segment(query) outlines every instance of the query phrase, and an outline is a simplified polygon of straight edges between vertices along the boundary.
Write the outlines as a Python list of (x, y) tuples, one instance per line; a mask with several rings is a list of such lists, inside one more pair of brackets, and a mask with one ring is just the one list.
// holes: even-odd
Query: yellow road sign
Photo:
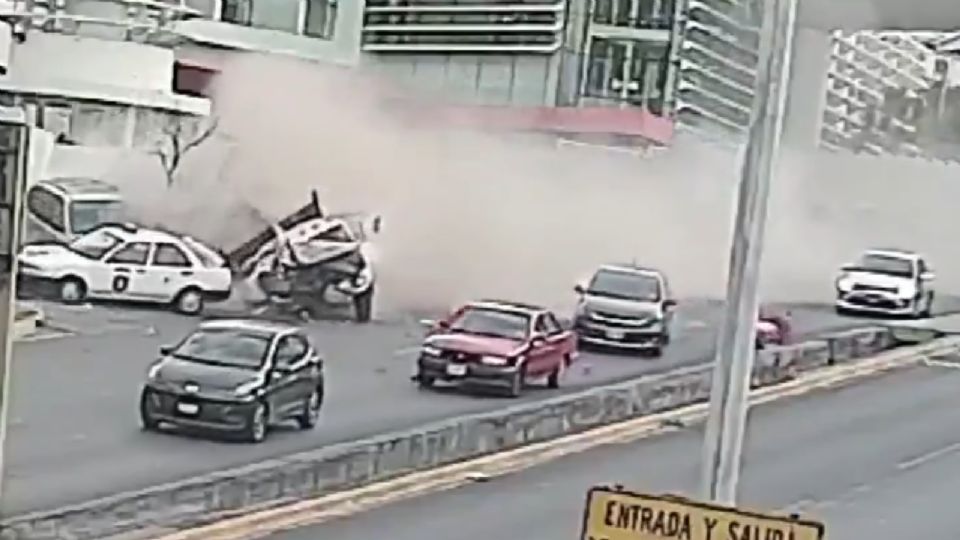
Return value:
[(691, 501), (680, 497), (645, 495), (607, 487), (594, 487), (588, 494), (580, 540), (822, 540), (825, 529), (823, 523), (793, 519), (787, 516), (768, 515), (715, 505)]

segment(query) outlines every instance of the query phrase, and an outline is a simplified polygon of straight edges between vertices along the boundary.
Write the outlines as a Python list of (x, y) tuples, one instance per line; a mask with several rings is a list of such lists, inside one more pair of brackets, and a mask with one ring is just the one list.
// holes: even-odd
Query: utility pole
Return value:
[(771, 177), (782, 129), (796, 16), (796, 0), (760, 0), (763, 14), (753, 108), (739, 187), (737, 212), (730, 256), (725, 314), (718, 339), (704, 448), (703, 475), (704, 498), (723, 504), (735, 505), (752, 370), (755, 356), (756, 323), (759, 307), (759, 271)]
[[(0, 472), (5, 469), (4, 464), (6, 442), (5, 438), (9, 408), (10, 372), (9, 368), (12, 354), (13, 331), (16, 313), (16, 290), (17, 254), (20, 244), (23, 206), (22, 198), (27, 176), (29, 128), (23, 110), (19, 109), (0, 107)], [(0, 483), (0, 500), (4, 492), (5, 484)]]

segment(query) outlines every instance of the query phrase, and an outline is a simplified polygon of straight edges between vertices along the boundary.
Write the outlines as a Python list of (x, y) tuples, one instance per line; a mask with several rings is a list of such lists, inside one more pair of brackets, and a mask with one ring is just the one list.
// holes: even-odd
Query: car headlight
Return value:
[(845, 276), (841, 276), (836, 281), (836, 287), (839, 291), (844, 292), (848, 292), (852, 290), (855, 284), (853, 280)]
[(234, 391), (235, 395), (240, 396), (247, 396), (259, 389), (264, 382), (258, 379), (255, 379), (250, 381), (243, 383), (236, 387)]
[(161, 367), (162, 367), (160, 363), (156, 363), (151, 365), (147, 373), (147, 380), (155, 380), (158, 378)]
[(438, 348), (426, 345), (421, 348), (422, 355), (426, 356), (435, 357), (439, 357), (443, 352)]
[(509, 358), (504, 357), (492, 356), (484, 356), (481, 358), (481, 362), (486, 365), (497, 366), (506, 366), (509, 362)]

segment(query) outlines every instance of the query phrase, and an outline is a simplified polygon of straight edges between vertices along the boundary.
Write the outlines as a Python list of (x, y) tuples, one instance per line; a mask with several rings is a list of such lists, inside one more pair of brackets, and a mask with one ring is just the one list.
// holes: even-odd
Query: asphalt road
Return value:
[[(48, 316), (56, 323), (72, 327), (73, 335), (16, 345), (13, 372), (12, 404), (6, 454), (5, 511), (8, 515), (54, 507), (305, 450), (466, 413), (496, 409), (515, 402), (504, 398), (420, 391), (409, 381), (422, 330), (414, 320), (399, 319), (367, 325), (331, 322), (311, 323), (308, 329), (328, 358), (328, 395), (320, 425), (309, 434), (289, 429), (276, 430), (264, 444), (252, 445), (140, 431), (136, 405), (141, 382), (160, 345), (176, 342), (195, 321), (164, 312), (110, 308), (69, 308), (48, 305)], [(655, 360), (630, 356), (584, 354), (560, 392), (707, 361), (713, 348), (715, 324), (720, 314), (716, 303), (682, 303), (676, 321), (674, 340), (662, 359)], [(792, 307), (798, 332), (814, 332), (857, 323), (834, 315), (828, 307)], [(521, 399), (537, 401), (558, 391), (535, 390)]]
[[(758, 407), (751, 412), (741, 480), (740, 505), (757, 510), (793, 512), (824, 522), (828, 540), (900, 540), (905, 539), (954, 540), (960, 527), (960, 515), (955, 509), (960, 482), (960, 369), (924, 367), (831, 391), (823, 391)], [(368, 512), (318, 525), (276, 534), (268, 540), (313, 540), (321, 537), (342, 540), (370, 540), (389, 530), (391, 540), (524, 538), (531, 540), (578, 539), (586, 491), (593, 485), (618, 483), (640, 492), (697, 496), (702, 428), (687, 428), (635, 443), (602, 447), (511, 475), (374, 509)]]

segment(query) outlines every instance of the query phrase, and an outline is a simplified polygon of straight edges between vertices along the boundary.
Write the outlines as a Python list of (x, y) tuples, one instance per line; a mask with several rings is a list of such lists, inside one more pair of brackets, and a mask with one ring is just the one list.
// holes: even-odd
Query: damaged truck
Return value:
[(324, 211), (314, 189), (310, 202), (278, 222), (271, 224), (254, 237), (225, 255), (237, 278), (263, 293), (265, 304), (307, 318), (314, 318), (326, 311), (351, 307), (357, 322), (370, 322), (372, 315), (376, 280), (370, 254), (366, 251), (369, 238), (380, 232), (381, 216), (359, 213), (329, 214)]

